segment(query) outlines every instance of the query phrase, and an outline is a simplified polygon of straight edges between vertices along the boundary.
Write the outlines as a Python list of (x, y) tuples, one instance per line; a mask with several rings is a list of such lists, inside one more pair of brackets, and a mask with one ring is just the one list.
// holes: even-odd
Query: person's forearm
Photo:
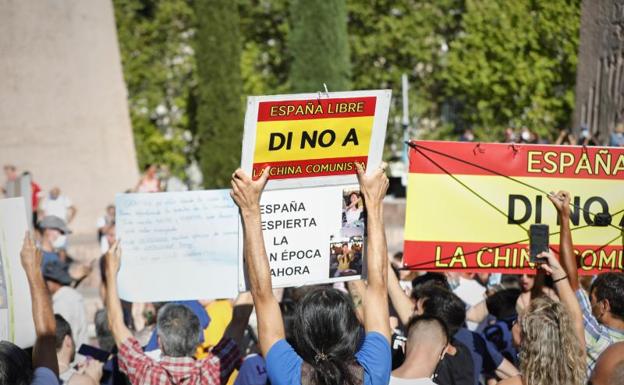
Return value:
[(380, 290), (387, 291), (387, 277), (388, 273), (387, 252), (387, 247), (383, 222), (383, 207), (381, 202), (374, 202), (367, 206), (367, 258), (368, 290)]
[(31, 295), (33, 319), (37, 338), (33, 350), (33, 367), (46, 367), (50, 369), (58, 376), (58, 363), (56, 357), (56, 347), (55, 343), (56, 323), (49, 293), (43, 278), (40, 268), (37, 266), (26, 273), (28, 278)]
[(503, 360), (499, 366), (495, 369), (496, 374), (499, 378), (503, 379), (520, 375), (520, 373), (516, 367), (510, 362), (506, 359), (503, 359)]
[(466, 320), (477, 323), (481, 323), (489, 314), (485, 300), (484, 300), (469, 308), (466, 313)]
[(570, 226), (570, 219), (569, 215), (562, 213), (559, 214), (560, 226), (560, 259), (563, 267), (568, 276), (569, 281), (573, 291), (579, 290), (578, 270), (575, 253), (574, 255), (572, 238)]
[(388, 290), (389, 296), (402, 324), (406, 326), (414, 311), (414, 305), (410, 298), (405, 293), (401, 287), (397, 278), (392, 270), (388, 268)]
[(585, 331), (583, 319), (583, 314), (575, 294), (569, 282), (565, 277), (557, 277), (553, 276), (553, 280), (556, 281), (554, 285), (561, 302), (569, 313), (573, 323), (575, 333), (579, 341), (580, 349), (585, 356)]
[(233, 307), (232, 318), (230, 323), (224, 333), (224, 337), (227, 337), (233, 339), (239, 347), (241, 346), (245, 331), (247, 327), (251, 313), (253, 312), (253, 304), (240, 304)]
[(255, 303), (268, 300), (273, 299), (272, 284), (269, 264), (265, 249), (264, 240), (262, 233), (260, 212), (255, 210), (241, 213), (244, 230), (244, 251), (250, 288)]
[(130, 331), (126, 326), (124, 322), (123, 312), (120, 299), (119, 299), (116, 280), (116, 273), (108, 272), (107, 270), (106, 274), (107, 282), (106, 299), (106, 303), (109, 326), (113, 335), (116, 345), (119, 347), (132, 335)]

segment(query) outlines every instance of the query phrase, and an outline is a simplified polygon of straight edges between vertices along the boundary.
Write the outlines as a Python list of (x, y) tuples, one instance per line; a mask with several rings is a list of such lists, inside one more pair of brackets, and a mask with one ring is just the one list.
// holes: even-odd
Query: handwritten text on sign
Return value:
[[(229, 297), (235, 294), (237, 277), (237, 255), (238, 221), (237, 209), (226, 190), (147, 194), (120, 194), (116, 198), (118, 235), (122, 240), (123, 262), (120, 274), (120, 293), (123, 298), (133, 299), (151, 296), (156, 286), (168, 290), (156, 289), (162, 293), (149, 301)], [(140, 288), (138, 276), (159, 284)]]

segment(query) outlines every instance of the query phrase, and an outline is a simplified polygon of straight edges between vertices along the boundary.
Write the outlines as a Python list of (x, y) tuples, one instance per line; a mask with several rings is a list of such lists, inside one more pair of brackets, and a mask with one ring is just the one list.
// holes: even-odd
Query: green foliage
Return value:
[(543, 0), (521, 1), (493, 0), (466, 0), (466, 10), (463, 16), (460, 35), (451, 43), (447, 64), (441, 75), (444, 85), (444, 93), (457, 107), (461, 122), (473, 127), (478, 138), (485, 140), (501, 140), (502, 131), (507, 125), (526, 126), (543, 136), (552, 136), (560, 128), (569, 124), (574, 102), (574, 91), (580, 19), (580, 0)]
[(287, 38), (289, 30), (288, 9), (288, 0), (238, 0), (243, 49), (241, 59), (241, 73), (243, 80), (243, 90), (245, 95), (257, 95), (287, 93), (289, 89), (288, 80), (290, 61), (287, 51)]
[(499, 140), (506, 125), (527, 126), (543, 137), (552, 137), (557, 129), (568, 125), (574, 103), (574, 90), (580, 18), (580, 0), (324, 0), (320, 1), (292, 0), (114, 0), (116, 20), (131, 115), (140, 166), (150, 163), (166, 163), (178, 175), (183, 176), (184, 168), (194, 159), (199, 159), (208, 186), (224, 186), (233, 168), (237, 166), (241, 147), (244, 95), (278, 94), (295, 91), (316, 92), (326, 82), (330, 90), (391, 88), (393, 92), (387, 143), (401, 145), (401, 74), (408, 74), (410, 82), (410, 112), (413, 126), (422, 137), (456, 140), (458, 129), (471, 126), (480, 140)]
[(292, 92), (314, 92), (322, 89), (325, 82), (331, 91), (350, 90), (350, 74), (351, 76), (347, 30), (347, 12), (345, 0), (325, 0), (321, 1), (291, 0), (290, 9), (292, 29), (288, 37), (288, 44), (289, 52), (293, 60), (290, 70), (290, 84)]
[(194, 14), (187, 1), (125, 0), (114, 0), (115, 14), (124, 75), (128, 91), (128, 100), (139, 164), (141, 168), (150, 163), (167, 164), (174, 174), (183, 176), (189, 154), (186, 107), (188, 90), (194, 71), (194, 61), (193, 52), (190, 48), (192, 34), (191, 30)]
[(197, 20), (196, 43), (196, 55), (198, 84), (196, 89), (197, 107), (197, 155), (203, 175), (203, 183), (206, 188), (228, 187), (231, 174), (240, 164), (240, 151), (242, 140), (243, 115), (242, 108), (242, 86), (240, 66), (241, 54), (241, 44), (239, 32), (239, 17), (236, 3), (229, 0), (195, 0), (195, 8)]
[(354, 88), (359, 89), (390, 88), (393, 92), (393, 98), (388, 125), (388, 139), (386, 143), (401, 143), (403, 129), (401, 125), (402, 105), (401, 75), (408, 74), (410, 85), (409, 93), (410, 101), (409, 109), (412, 119), (412, 124), (416, 123), (415, 117), (419, 118), (419, 129), (433, 129), (439, 126), (440, 81), (435, 75), (443, 69), (444, 61), (444, 47), (454, 38), (458, 30), (462, 12), (463, 0), (439, 0), (435, 1), (413, 0), (374, 0), (369, 2), (353, 1), (348, 2), (349, 18), (349, 37), (353, 67), (353, 78)]

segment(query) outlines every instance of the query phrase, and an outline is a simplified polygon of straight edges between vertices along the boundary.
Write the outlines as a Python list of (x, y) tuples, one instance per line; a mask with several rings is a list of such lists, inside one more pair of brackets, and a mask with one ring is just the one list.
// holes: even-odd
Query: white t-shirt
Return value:
[[(466, 279), (462, 277), (459, 277), (459, 284), (453, 291), (467, 306), (469, 308), (477, 304), (485, 299), (485, 294), (486, 288), (473, 279)], [(478, 325), (476, 322), (467, 321), (468, 329), (473, 331), (477, 329)]]
[(406, 379), (397, 377), (391, 376), (390, 380), (389, 385), (435, 385), (435, 383), (429, 378)]
[(77, 347), (88, 343), (88, 324), (83, 299), (81, 295), (74, 289), (67, 286), (63, 286), (52, 296), (54, 313), (59, 314), (68, 322), (71, 327), (74, 341)]
[(69, 198), (63, 195), (59, 195), (56, 199), (52, 199), (48, 196), (42, 201), (41, 206), (45, 216), (49, 216), (51, 215), (56, 216), (62, 219), (67, 223), (67, 219), (68, 210), (73, 204)]

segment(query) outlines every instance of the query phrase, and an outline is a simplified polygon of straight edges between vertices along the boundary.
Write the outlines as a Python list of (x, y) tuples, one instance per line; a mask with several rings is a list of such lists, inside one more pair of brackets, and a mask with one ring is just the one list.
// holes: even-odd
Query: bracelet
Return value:
[(560, 281), (564, 280), (568, 278), (568, 277), (567, 273), (566, 275), (558, 279), (554, 280), (553, 279), (553, 283), (556, 283)]

